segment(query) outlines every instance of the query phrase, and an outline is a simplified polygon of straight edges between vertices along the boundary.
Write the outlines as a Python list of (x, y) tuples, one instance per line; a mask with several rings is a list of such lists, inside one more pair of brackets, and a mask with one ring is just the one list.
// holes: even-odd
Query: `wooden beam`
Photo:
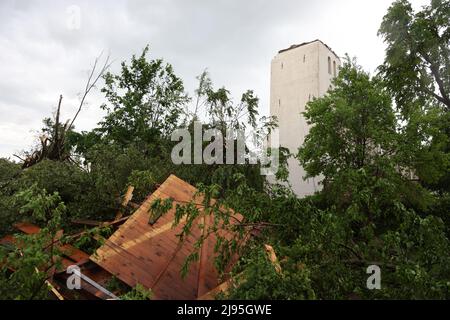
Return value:
[(230, 290), (230, 288), (234, 287), (238, 282), (242, 282), (241, 283), (245, 282), (245, 279), (243, 279), (243, 273), (240, 273), (224, 282), (208, 292), (197, 298), (197, 300), (214, 300), (216, 296), (220, 293), (225, 293)]
[(127, 190), (120, 208), (116, 215), (115, 220), (119, 220), (123, 215), (123, 213), (125, 210), (128, 204), (132, 199), (133, 195), (134, 188), (135, 187), (130, 185)]
[(97, 227), (95, 226), (99, 226), (104, 223), (106, 223), (105, 222), (93, 220), (85, 219), (74, 219), (70, 221), (72, 222), (70, 223), (77, 224), (90, 226)]
[[(45, 280), (46, 285), (50, 288), (53, 294), (60, 300), (64, 300), (64, 298), (55, 287), (49, 280)], [(36, 267), (34, 272), (39, 273), (39, 271)]]

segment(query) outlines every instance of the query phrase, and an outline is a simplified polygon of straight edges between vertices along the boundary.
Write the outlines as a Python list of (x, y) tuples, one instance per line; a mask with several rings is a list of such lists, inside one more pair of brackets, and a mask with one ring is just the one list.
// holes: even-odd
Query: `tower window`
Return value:
[(303, 58), (303, 63), (305, 63), (306, 59), (306, 55), (304, 55)]
[(281, 69), (283, 69), (284, 65), (285, 64), (281, 63)]
[(332, 58), (328, 57), (328, 72), (331, 76), (331, 59)]
[(333, 61), (333, 74), (335, 78), (336, 76), (336, 61)]

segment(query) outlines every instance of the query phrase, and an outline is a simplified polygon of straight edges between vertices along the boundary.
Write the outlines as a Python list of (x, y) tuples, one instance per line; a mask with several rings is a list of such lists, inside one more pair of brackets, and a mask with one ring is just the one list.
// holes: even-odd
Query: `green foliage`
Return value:
[(152, 294), (151, 290), (147, 290), (145, 287), (138, 283), (135, 287), (125, 294), (120, 296), (121, 301), (122, 300), (147, 300), (151, 299), (152, 295)]
[(265, 117), (257, 118), (259, 114), (258, 108), (259, 104), (259, 99), (252, 90), (248, 90), (242, 94), (240, 101), (236, 103), (232, 100), (230, 91), (223, 87), (218, 89), (214, 88), (209, 73), (205, 70), (201, 75), (196, 78), (199, 80), (199, 85), (196, 91), (196, 104), (194, 112), (191, 116), (194, 121), (199, 119), (200, 109), (204, 110), (208, 125), (221, 131), (225, 135), (227, 129), (262, 128), (273, 129), (276, 125), (276, 119), (273, 117)]
[(96, 249), (97, 249), (104, 244), (105, 239), (111, 236), (113, 231), (111, 226), (106, 226), (102, 227), (97, 227), (86, 230), (74, 243), (74, 246), (89, 254), (94, 254)]
[[(383, 281), (389, 284), (389, 289), (384, 292), (386, 298), (411, 297), (418, 299), (448, 299), (450, 292), (450, 259), (449, 254), (450, 244), (448, 238), (445, 234), (445, 228), (442, 220), (433, 216), (422, 218), (413, 212), (403, 211), (404, 219), (398, 230), (388, 232), (383, 238), (385, 245), (383, 256), (388, 257), (396, 266), (395, 271), (386, 274), (386, 279)], [(401, 287), (396, 287), (396, 283), (405, 284)]]
[(247, 266), (241, 278), (241, 283), (237, 287), (232, 289), (225, 297), (229, 299), (269, 300), (294, 300), (315, 299), (315, 294), (311, 286), (310, 273), (306, 268), (300, 265), (294, 265), (286, 263), (281, 265), (283, 270), (281, 274), (277, 273), (274, 267), (270, 262), (262, 248), (254, 251), (251, 256), (243, 259)]
[(323, 98), (315, 99), (307, 105), (307, 110), (304, 115), (309, 124), (314, 124), (311, 130), (299, 152), (300, 161), (310, 177), (322, 172), (327, 180), (334, 176), (342, 169), (358, 169), (371, 166), (376, 170), (376, 166), (395, 151), (398, 139), (396, 132), (396, 121), (389, 94), (384, 91), (382, 82), (376, 78), (372, 78), (357, 65), (347, 57), (338, 77), (334, 81), (332, 90)]
[(16, 184), (16, 180), (21, 174), (21, 170), (19, 165), (12, 162), (6, 159), (0, 159), (0, 218), (2, 222), (0, 225), (0, 236), (12, 231), (12, 227), (13, 223), (17, 222), (18, 216), (17, 211), (18, 213), (19, 208), (15, 200), (13, 195), (17, 190)]
[(24, 189), (35, 183), (39, 189), (44, 189), (51, 193), (57, 192), (68, 208), (70, 215), (74, 216), (87, 207), (80, 206), (86, 199), (86, 192), (94, 191), (87, 172), (76, 166), (64, 162), (44, 160), (24, 171), (18, 183), (20, 189)]
[(169, 198), (162, 200), (158, 198), (154, 200), (150, 207), (149, 212), (150, 217), (149, 218), (149, 224), (154, 224), (159, 218), (170, 210), (173, 206), (173, 200)]
[[(124, 175), (120, 176), (121, 164), (118, 160), (116, 167), (107, 167), (108, 163), (104, 162), (101, 166), (92, 166), (91, 171), (79, 167), (79, 166), (57, 161), (44, 160), (24, 171), (21, 176), (16, 182), (16, 191), (23, 190), (33, 184), (37, 184), (38, 188), (47, 190), (52, 193), (57, 192), (67, 207), (69, 221), (74, 218), (86, 218), (102, 220), (109, 219), (113, 216), (121, 201), (119, 197), (122, 190), (125, 186), (127, 179), (126, 173), (131, 172), (132, 169), (127, 170)], [(114, 169), (116, 169), (116, 175), (112, 174)], [(95, 156), (100, 157), (97, 153)]]
[[(180, 270), (182, 276), (185, 277), (188, 273), (190, 265), (199, 259), (199, 253), (205, 241), (211, 237), (215, 236), (214, 251), (217, 255), (214, 261), (217, 271), (222, 275), (229, 266), (235, 254), (239, 254), (243, 246), (245, 238), (248, 238), (250, 230), (235, 217), (235, 212), (230, 209), (223, 201), (215, 201), (218, 197), (221, 191), (221, 187), (217, 185), (206, 186), (202, 184), (198, 184), (198, 190), (192, 200), (185, 204), (176, 203), (175, 208), (175, 214), (173, 226), (182, 225), (181, 230), (177, 236), (181, 242), (186, 240), (192, 232), (192, 228), (200, 227), (204, 230), (201, 236), (196, 239), (193, 245), (194, 249), (186, 258)], [(154, 217), (158, 217), (168, 212), (174, 206), (172, 198), (163, 200), (157, 199), (151, 204), (150, 217), (150, 221), (155, 221)], [(228, 239), (224, 233), (233, 234), (233, 239)], [(203, 226), (203, 218), (207, 219), (211, 222)]]
[(120, 281), (117, 277), (113, 276), (112, 276), (110, 280), (106, 283), (105, 288), (110, 291), (113, 292), (115, 292), (123, 289), (123, 282)]
[(151, 193), (156, 189), (158, 182), (162, 180), (162, 177), (160, 176), (161, 172), (157, 172), (156, 170), (143, 170), (141, 171), (137, 170), (133, 170), (130, 175), (128, 179), (129, 184), (135, 187), (133, 194), (134, 201), (140, 202), (143, 200)]
[(20, 172), (20, 167), (18, 164), (14, 163), (7, 159), (1, 158), (0, 159), (0, 177), (1, 187), (4, 188), (10, 180), (16, 177)]
[(41, 271), (36, 272), (36, 266), (46, 265), (50, 261), (50, 256), (41, 249), (45, 246), (47, 238), (31, 236), (17, 238), (24, 246), (24, 251), (14, 247), (4, 247), (0, 248), (0, 258), (9, 266), (16, 271), (11, 271), (6, 266), (2, 266), (0, 272), (0, 297), (5, 300), (48, 299), (48, 289), (45, 284), (47, 277), (46, 273)]
[(384, 64), (379, 67), (381, 76), (385, 79), (387, 89), (395, 97), (397, 109), (400, 113), (403, 124), (404, 140), (410, 142), (404, 147), (409, 148), (413, 145), (416, 152), (408, 150), (405, 152), (414, 155), (413, 160), (409, 165), (415, 169), (417, 175), (424, 184), (439, 192), (449, 192), (450, 180), (449, 168), (450, 134), (450, 58), (450, 2), (446, 0), (433, 0), (419, 11), (415, 13), (410, 3), (406, 0), (400, 0), (393, 3), (384, 18), (379, 31), (387, 45), (386, 55)]
[[(249, 184), (257, 190), (263, 190), (264, 180), (260, 173), (261, 164), (251, 164), (247, 158), (244, 165), (226, 165), (226, 149), (227, 143), (234, 143), (234, 162), (237, 163), (237, 146), (238, 130), (246, 129), (254, 134), (254, 138), (262, 141), (277, 125), (277, 119), (273, 117), (259, 117), (259, 100), (252, 90), (248, 90), (242, 94), (241, 99), (236, 103), (231, 97), (231, 93), (224, 87), (215, 89), (208, 73), (204, 71), (198, 78), (199, 86), (196, 92), (196, 103), (194, 113), (188, 115), (183, 123), (183, 127), (187, 128), (192, 136), (194, 131), (194, 121), (198, 121), (203, 109), (205, 122), (201, 130), (216, 129), (224, 138), (222, 144), (223, 164), (181, 165), (173, 169), (175, 174), (193, 184), (202, 183), (207, 185), (216, 184), (222, 186), (224, 191), (236, 188), (233, 176), (240, 174), (245, 175)], [(249, 154), (249, 145), (256, 142), (250, 137), (245, 137), (245, 149)], [(207, 147), (208, 143), (204, 141), (203, 150)]]
[(143, 148), (150, 142), (154, 142), (155, 137), (170, 134), (176, 127), (184, 106), (188, 101), (182, 82), (174, 73), (171, 64), (164, 64), (161, 59), (147, 61), (146, 56), (149, 50), (148, 45), (139, 57), (133, 56), (129, 65), (122, 61), (120, 74), (116, 75), (108, 72), (104, 77), (106, 86), (102, 89), (111, 106), (106, 105), (102, 106), (108, 113), (102, 122), (99, 131), (105, 135), (110, 140), (122, 146), (134, 143)]
[[(90, 174), (95, 182), (96, 189), (109, 194), (109, 199), (106, 199), (110, 204), (103, 203), (105, 208), (109, 208), (114, 207), (121, 202), (120, 196), (128, 186), (130, 177), (134, 171), (144, 170), (152, 166), (158, 159), (150, 159), (144, 156), (134, 145), (124, 149), (116, 145), (97, 144), (89, 150), (88, 157), (90, 164)], [(142, 189), (141, 193), (146, 191)], [(152, 192), (149, 189), (147, 193)], [(164, 172), (162, 169), (160, 172)]]
[[(235, 273), (242, 273), (240, 285), (230, 292), (229, 298), (264, 298), (296, 299), (307, 298), (330, 299), (428, 299), (432, 298), (445, 299), (449, 296), (449, 253), (448, 227), (444, 223), (448, 218), (447, 201), (426, 190), (426, 185), (411, 181), (409, 171), (423, 158), (418, 158), (423, 146), (412, 139), (406, 139), (407, 131), (399, 123), (384, 82), (378, 77), (371, 77), (352, 61), (347, 60), (329, 93), (325, 97), (316, 99), (309, 104), (305, 116), (313, 126), (298, 156), (309, 176), (323, 175), (325, 179), (324, 192), (304, 199), (298, 199), (286, 188), (275, 184), (265, 193), (250, 188), (241, 177), (239, 185), (226, 193), (224, 202), (243, 214), (247, 222), (259, 222), (263, 227), (256, 242), (240, 251), (251, 250), (243, 255)], [(382, 272), (382, 289), (370, 291), (366, 287), (366, 268), (371, 264), (380, 265)], [(278, 274), (262, 252), (263, 243), (274, 244), (284, 273)], [(436, 124), (440, 120), (437, 116), (418, 120), (428, 130), (438, 130)], [(427, 166), (427, 170), (439, 169), (443, 162), (435, 161), (435, 167)]]
[[(320, 264), (322, 272), (335, 279), (333, 289), (322, 280), (313, 287), (323, 289), (315, 291), (319, 296), (334, 298), (353, 295), (366, 298), (445, 298), (448, 294), (448, 278), (449, 244), (442, 219), (432, 216), (422, 218), (417, 212), (427, 214), (436, 200), (434, 196), (419, 184), (411, 181), (408, 172), (413, 168), (405, 166), (418, 153), (414, 141), (409, 146), (401, 130), (397, 130), (393, 111), (389, 98), (378, 79), (372, 79), (355, 65), (346, 62), (332, 89), (325, 97), (317, 99), (309, 104), (305, 117), (314, 125), (299, 152), (299, 157), (309, 176), (323, 175), (325, 179), (324, 199), (330, 208), (316, 217), (327, 218), (315, 224), (316, 216), (303, 219), (312, 223), (311, 229), (301, 230), (299, 240), (305, 247), (321, 253), (323, 262), (313, 260), (313, 264)], [(364, 289), (364, 275), (353, 268), (349, 270), (348, 265), (366, 267), (371, 264), (381, 265), (383, 272), (383, 290), (372, 292)], [(310, 267), (315, 281), (314, 267)], [(300, 240), (309, 236), (306, 242)], [(330, 261), (322, 257), (329, 256)], [(302, 260), (308, 265), (308, 260)]]
[[(52, 244), (57, 231), (74, 227), (68, 223), (72, 217), (111, 220), (120, 206), (121, 197), (129, 184), (135, 186), (134, 201), (141, 202), (172, 173), (196, 186), (203, 197), (199, 207), (198, 196), (189, 203), (175, 205), (175, 226), (181, 224), (180, 240), (185, 240), (202, 218), (213, 218), (203, 235), (194, 242), (194, 249), (181, 267), (180, 273), (185, 276), (193, 262), (198, 260), (201, 247), (208, 237), (215, 236), (216, 267), (222, 276), (234, 275), (238, 283), (224, 298), (239, 299), (448, 299), (450, 291), (449, 195), (450, 177), (448, 92), (449, 88), (449, 2), (442, 0), (434, 0), (420, 12), (414, 13), (406, 0), (393, 3), (384, 19), (380, 31), (388, 46), (385, 63), (374, 78), (348, 57), (327, 95), (310, 102), (304, 115), (312, 127), (297, 156), (309, 177), (322, 176), (324, 183), (323, 192), (299, 200), (286, 184), (267, 184), (258, 165), (173, 165), (170, 155), (174, 142), (170, 141), (170, 133), (181, 126), (193, 131), (193, 121), (199, 119), (201, 110), (205, 111), (204, 129), (252, 128), (261, 138), (276, 127), (276, 118), (258, 117), (258, 97), (249, 89), (236, 104), (226, 88), (215, 89), (206, 71), (200, 75), (194, 113), (187, 112), (188, 99), (181, 81), (170, 66), (160, 59), (147, 60), (148, 46), (139, 57), (133, 56), (129, 64), (123, 62), (119, 74), (106, 73), (103, 91), (108, 102), (103, 107), (108, 113), (95, 130), (80, 133), (70, 130), (65, 137), (64, 154), (71, 153), (71, 162), (43, 160), (25, 170), (8, 160), (0, 158), (0, 233), (11, 232), (12, 223), (22, 220), (32, 220), (43, 228), (38, 235), (17, 237), (18, 247), (0, 247), (0, 260), (5, 262), (0, 271), (0, 297), (7, 299), (48, 299), (47, 271), (59, 262), (59, 252)], [(90, 254), (112, 233), (112, 228), (93, 228), (78, 239), (75, 245)], [(374, 263), (382, 269), (381, 290), (368, 290), (366, 268)], [(150, 223), (173, 207), (172, 199), (153, 202), (149, 215)], [(152, 293), (139, 284), (120, 298), (127, 300), (148, 300)], [(289, 150), (282, 148), (277, 180), (287, 182)], [(263, 250), (263, 244), (270, 244), (275, 248), (282, 270), (279, 274)], [(228, 274), (234, 256), (241, 257), (232, 273)], [(45, 133), (54, 130), (55, 124), (47, 119)], [(243, 221), (237, 221), (233, 216), (236, 211), (243, 215)], [(227, 239), (220, 230), (232, 232), (235, 236)]]
[(426, 108), (429, 103), (439, 103), (449, 111), (450, 107), (450, 58), (450, 13), (449, 9), (450, 5), (449, 0), (433, 0), (419, 12), (414, 12), (410, 3), (406, 0), (398, 0), (392, 4), (384, 18), (379, 31), (387, 44), (386, 59), (380, 70), (387, 82), (388, 87), (394, 95), (399, 106), (406, 113), (416, 106), (418, 101), (421, 108)]

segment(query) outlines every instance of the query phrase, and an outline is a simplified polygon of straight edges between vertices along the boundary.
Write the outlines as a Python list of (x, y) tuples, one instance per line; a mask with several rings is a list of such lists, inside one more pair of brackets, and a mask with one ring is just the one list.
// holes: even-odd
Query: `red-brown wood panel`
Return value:
[[(181, 277), (180, 270), (188, 255), (194, 252), (194, 244), (204, 232), (203, 228), (198, 227), (200, 223), (204, 224), (203, 217), (199, 217), (194, 223), (190, 235), (185, 238), (180, 245), (178, 234), (182, 231), (183, 221), (177, 226), (173, 226), (176, 204), (183, 205), (193, 200), (197, 190), (192, 186), (172, 174), (152, 195), (148, 197), (137, 211), (97, 250), (96, 254), (91, 256), (91, 260), (129, 285), (134, 286), (139, 283), (152, 290), (156, 299), (195, 299), (218, 285), (217, 273), (213, 267), (215, 238), (210, 236), (201, 250), (199, 261), (192, 263), (185, 278)], [(148, 223), (150, 215), (149, 209), (155, 199), (166, 199), (169, 198), (174, 199), (174, 204), (171, 210), (162, 216), (152, 225)], [(196, 196), (195, 203), (201, 204), (202, 196)], [(235, 215), (241, 220), (241, 215)], [(211, 217), (206, 217), (208, 223)], [(199, 210), (203, 207), (199, 205)]]

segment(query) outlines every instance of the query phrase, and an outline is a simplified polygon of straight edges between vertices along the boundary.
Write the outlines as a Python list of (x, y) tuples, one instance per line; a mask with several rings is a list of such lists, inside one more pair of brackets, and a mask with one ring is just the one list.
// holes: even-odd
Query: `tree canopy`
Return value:
[[(58, 144), (49, 152), (36, 152), (36, 160), (25, 166), (0, 158), (0, 237), (13, 233), (13, 223), (25, 220), (39, 225), (42, 232), (32, 236), (16, 235), (19, 246), (0, 246), (0, 260), (7, 262), (0, 267), (0, 299), (48, 299), (47, 273), (58, 265), (60, 254), (55, 246), (48, 246), (63, 228), (65, 234), (84, 234), (72, 244), (89, 253), (95, 252), (103, 238), (111, 235), (111, 229), (100, 227), (84, 230), (70, 222), (74, 219), (112, 220), (120, 209), (132, 213), (132, 207), (122, 208), (122, 197), (130, 184), (135, 187), (133, 201), (140, 203), (173, 173), (198, 188), (204, 195), (202, 214), (213, 215), (214, 226), (221, 224), (231, 227), (230, 212), (240, 212), (244, 222), (235, 226), (236, 238), (216, 237), (216, 267), (221, 275), (228, 274), (236, 284), (217, 299), (448, 299), (450, 295), (450, 187), (449, 38), (449, 1), (433, 0), (419, 12), (414, 12), (407, 0), (399, 0), (392, 4), (382, 22), (379, 33), (387, 43), (386, 57), (377, 74), (371, 75), (349, 55), (326, 95), (309, 101), (304, 115), (310, 126), (310, 131), (299, 150), (291, 150), (309, 177), (322, 177), (323, 189), (313, 195), (299, 199), (283, 181), (288, 170), (283, 162), (275, 180), (270, 183), (260, 174), (261, 163), (225, 164), (173, 164), (170, 153), (176, 142), (170, 139), (174, 129), (194, 130), (194, 120), (203, 120), (202, 134), (206, 129), (251, 128), (262, 135), (277, 127), (276, 119), (259, 115), (259, 99), (252, 90), (245, 91), (236, 102), (227, 88), (216, 88), (206, 71), (198, 77), (199, 85), (193, 98), (187, 95), (182, 81), (169, 64), (160, 59), (151, 59), (148, 45), (139, 55), (124, 63), (116, 74), (111, 71), (104, 74), (104, 118), (91, 131), (79, 132), (75, 127), (62, 125), (58, 119), (45, 119), (43, 132)], [(192, 202), (176, 206), (176, 222), (187, 221), (179, 236), (189, 234), (193, 221), (199, 216), (198, 203)], [(370, 290), (367, 285), (369, 265), (381, 269), (381, 290)], [(125, 287), (124, 299), (149, 299), (152, 295), (150, 291), (138, 285), (134, 288)], [(199, 238), (179, 272), (185, 273), (190, 263), (197, 258), (206, 235)], [(163, 214), (170, 204), (169, 200), (154, 202), (151, 209)], [(231, 271), (225, 267), (234, 255), (240, 258)], [(124, 289), (117, 279), (111, 279), (110, 287)]]

